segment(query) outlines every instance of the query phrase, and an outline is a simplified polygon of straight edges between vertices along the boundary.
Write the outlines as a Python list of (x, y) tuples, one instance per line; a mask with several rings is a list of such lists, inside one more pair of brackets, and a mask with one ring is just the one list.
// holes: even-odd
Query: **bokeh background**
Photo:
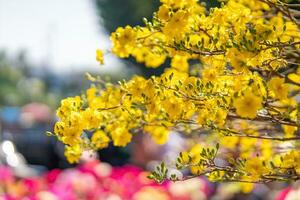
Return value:
[[(97, 153), (87, 152), (80, 165), (70, 165), (66, 160), (63, 154), (63, 146), (54, 138), (45, 133), (51, 130), (56, 119), (55, 112), (62, 98), (79, 94), (90, 85), (85, 76), (86, 72), (97, 75), (113, 82), (124, 79), (128, 79), (134, 74), (140, 74), (148, 77), (153, 74), (157, 75), (163, 72), (164, 66), (154, 69), (148, 69), (136, 63), (133, 59), (120, 60), (111, 54), (106, 52), (104, 66), (99, 66), (95, 59), (95, 50), (100, 48), (107, 52), (110, 47), (109, 34), (119, 26), (132, 25), (142, 25), (142, 17), (150, 19), (152, 14), (160, 4), (159, 0), (22, 0), (0, 0), (0, 199), (107, 199), (111, 200), (130, 199), (142, 200), (155, 199), (199, 200), (205, 199), (273, 199), (282, 188), (276, 185), (271, 187), (261, 185), (255, 193), (250, 195), (244, 194), (233, 184), (213, 184), (202, 178), (183, 183), (168, 183), (161, 185), (157, 185), (146, 179), (144, 171), (155, 166), (160, 159), (168, 160), (173, 158), (184, 147), (185, 141), (179, 135), (173, 134), (169, 142), (164, 146), (156, 146), (147, 136), (137, 135), (132, 144), (125, 148), (110, 147)], [(219, 5), (217, 1), (207, 1), (208, 6), (213, 7)]]
[[(100, 48), (106, 50), (110, 48), (109, 34), (119, 26), (141, 24), (142, 17), (150, 17), (152, 13), (159, 5), (159, 1), (144, 0), (138, 1), (130, 0), (126, 1), (120, 0), (109, 1), (105, 0), (90, 0), (86, 1), (78, 0), (30, 0), (26, 1), (18, 0), (0, 0), (0, 113), (1, 141), (7, 140), (12, 141), (18, 150), (29, 164), (34, 165), (42, 170), (69, 167), (62, 153), (64, 148), (53, 138), (46, 135), (45, 131), (51, 131), (55, 116), (55, 108), (59, 106), (60, 100), (65, 97), (79, 94), (90, 84), (83, 75), (87, 72), (99, 75), (113, 81), (127, 79), (135, 73), (153, 73), (145, 71), (131, 60), (121, 61), (109, 53), (106, 54), (105, 65), (100, 67), (95, 59), (95, 49)], [(112, 160), (113, 165), (126, 162)]]

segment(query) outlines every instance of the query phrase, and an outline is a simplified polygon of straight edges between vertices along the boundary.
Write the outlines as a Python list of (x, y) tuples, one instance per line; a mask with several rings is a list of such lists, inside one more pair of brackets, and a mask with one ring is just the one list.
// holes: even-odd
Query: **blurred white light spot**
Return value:
[(118, 195), (114, 194), (112, 194), (108, 196), (107, 199), (108, 200), (121, 200), (121, 199)]
[(111, 174), (112, 170), (111, 164), (110, 166), (108, 163), (106, 163), (102, 162), (104, 163), (100, 163), (94, 168), (96, 169), (94, 169), (97, 175), (101, 177), (107, 177)]
[(13, 167), (17, 167), (19, 164), (19, 159), (17, 155), (15, 154), (11, 154), (7, 156), (6, 160), (8, 165)]
[(91, 150), (86, 150), (84, 151), (83, 152), (81, 158), (81, 160), (87, 162), (87, 161), (91, 161), (97, 159), (97, 153), (95, 151)]
[(15, 151), (13, 143), (10, 141), (6, 140), (2, 143), (1, 147), (4, 153), (8, 155), (9, 154), (13, 154)]

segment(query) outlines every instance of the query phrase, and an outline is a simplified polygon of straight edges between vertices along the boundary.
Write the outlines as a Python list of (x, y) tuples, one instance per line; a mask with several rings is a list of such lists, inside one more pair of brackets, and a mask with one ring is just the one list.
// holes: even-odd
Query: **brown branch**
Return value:
[(123, 102), (125, 98), (128, 94), (124, 94), (121, 98), (119, 104), (115, 106), (104, 108), (100, 108), (96, 110), (100, 111), (104, 111), (111, 110), (119, 108), (123, 105)]
[(253, 119), (241, 117), (236, 115), (228, 114), (228, 118), (232, 118), (245, 120), (256, 121), (267, 122), (271, 122), (279, 124), (292, 126), (299, 127), (299, 125), (295, 122), (290, 120), (288, 121), (276, 118), (273, 117), (275, 116), (267, 116), (261, 115), (257, 115), (256, 118)]
[(300, 137), (299, 136), (286, 138), (280, 137), (265, 136), (261, 135), (250, 135), (239, 132), (234, 130), (228, 129), (218, 128), (214, 128), (217, 130), (231, 133), (232, 134), (234, 135), (224, 135), (226, 136), (230, 136), (243, 137), (259, 139), (265, 139), (269, 140), (282, 141), (282, 142), (287, 141), (300, 140)]
[(300, 83), (294, 81), (287, 76), (289, 75), (282, 75), (281, 73), (277, 72), (276, 71), (276, 75), (277, 75), (282, 78), (284, 78), (286, 83), (288, 83), (299, 86), (300, 88)]
[(196, 49), (192, 49), (185, 46), (178, 47), (174, 45), (175, 46), (171, 45), (164, 45), (167, 47), (172, 48), (177, 50), (188, 51), (190, 53), (201, 55), (210, 56), (216, 55), (220, 55), (225, 54), (225, 51), (221, 50), (205, 51), (200, 50)]
[(300, 42), (291, 42), (293, 43), (287, 42), (288, 43), (275, 42), (270, 44), (261, 42), (258, 44), (262, 45), (264, 45), (267, 47), (259, 49), (262, 50), (266, 50), (272, 48), (281, 48), (293, 46), (298, 45), (300, 44)]
[(265, 3), (269, 5), (271, 7), (276, 8), (276, 9), (287, 17), (299, 27), (300, 27), (300, 24), (299, 23), (291, 13), (288, 7), (283, 4), (284, 3), (278, 2), (282, 4), (278, 5), (277, 3), (272, 2), (268, 0), (260, 0), (260, 1)]

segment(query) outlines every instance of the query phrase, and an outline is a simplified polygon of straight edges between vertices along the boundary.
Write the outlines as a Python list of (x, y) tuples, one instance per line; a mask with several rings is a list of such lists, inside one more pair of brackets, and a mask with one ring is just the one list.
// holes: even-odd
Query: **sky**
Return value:
[[(87, 69), (95, 69), (100, 67), (95, 60), (95, 52), (97, 48), (108, 49), (110, 44), (108, 36), (99, 25), (96, 13), (91, 0), (0, 0), (0, 50), (5, 50), (10, 55), (15, 55), (21, 50), (26, 50), (29, 61), (37, 66), (47, 66), (51, 69), (58, 72), (62, 71), (81, 70), (83, 67)], [(112, 58), (113, 56), (109, 55), (106, 64), (101, 70), (111, 70), (120, 65), (117, 60)]]

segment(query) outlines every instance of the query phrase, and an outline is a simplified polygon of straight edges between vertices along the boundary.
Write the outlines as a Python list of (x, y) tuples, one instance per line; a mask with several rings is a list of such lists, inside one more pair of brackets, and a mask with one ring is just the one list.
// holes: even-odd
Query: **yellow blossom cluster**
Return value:
[[(171, 130), (184, 134), (188, 138), (193, 138), (194, 143), (205, 142), (218, 143), (218, 148), (196, 146), (189, 152), (184, 152), (180, 155), (178, 167), (189, 167), (194, 175), (205, 174), (212, 180), (242, 180), (252, 182), (265, 182), (277, 180), (296, 180), (300, 178), (299, 156), (299, 152), (295, 148), (299, 139), (297, 135), (300, 124), (300, 105), (299, 101), (300, 87), (300, 40), (299, 23), (293, 15), (294, 10), (286, 3), (276, 0), (230, 0), (222, 2), (221, 6), (209, 9), (196, 0), (161, 0), (161, 5), (151, 21), (144, 19), (145, 26), (121, 27), (111, 34), (112, 47), (111, 51), (117, 56), (123, 58), (132, 57), (138, 62), (143, 63), (148, 67), (158, 67), (165, 63), (170, 63), (170, 67), (165, 70), (163, 74), (146, 79), (140, 76), (135, 76), (118, 84), (104, 83), (92, 77), (94, 83), (83, 95), (64, 99), (57, 111), (59, 119), (55, 126), (54, 134), (66, 145), (66, 155), (70, 162), (77, 162), (83, 150), (106, 148), (111, 141), (116, 146), (126, 146), (137, 132), (143, 132), (151, 135), (155, 142), (162, 144), (166, 143)], [(99, 49), (96, 59), (103, 64), (103, 53)], [(216, 158), (223, 160), (223, 165), (219, 166), (214, 162)], [(292, 149), (283, 148), (285, 143), (289, 143)], [(275, 157), (270, 157), (275, 153), (280, 153)]]

